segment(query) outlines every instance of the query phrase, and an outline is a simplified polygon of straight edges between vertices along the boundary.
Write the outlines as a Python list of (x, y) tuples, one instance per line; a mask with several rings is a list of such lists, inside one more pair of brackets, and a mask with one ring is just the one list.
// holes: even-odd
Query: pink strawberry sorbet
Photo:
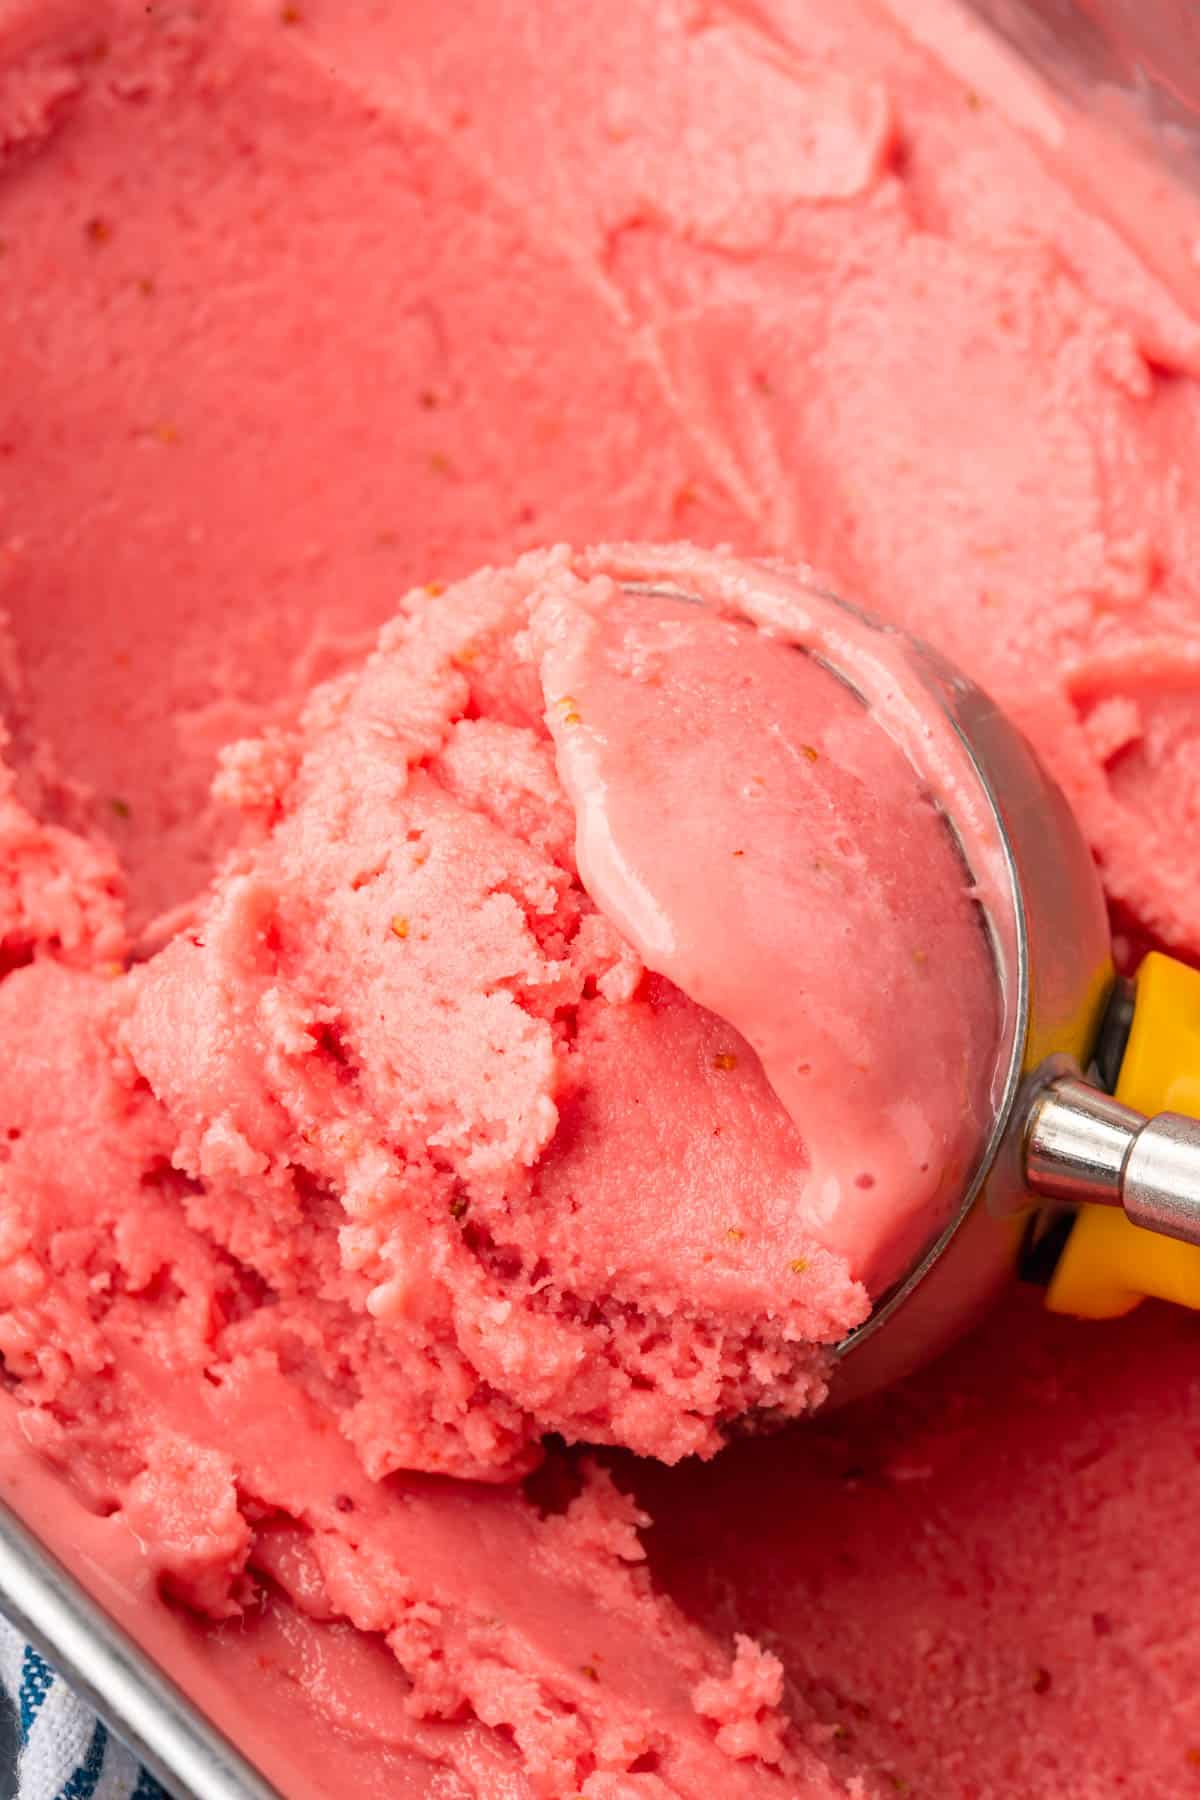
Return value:
[[(1020, 1292), (963, 1352), (877, 1405), (720, 1451), (734, 1419), (805, 1411), (823, 1392), (830, 1350), (941, 1214), (984, 1107), (991, 996), (966, 879), (899, 745), (795, 651), (733, 624), (624, 601), (581, 554), (522, 556), (538, 544), (679, 541), (820, 567), (834, 589), (927, 637), (984, 684), (1031, 736), (1082, 818), (1125, 939), (1197, 954), (1200, 338), (1196, 203), (1063, 107), (945, 0), (630, 0), (603, 13), (559, 0), (375, 7), (362, 0), (0, 0), (0, 688), (4, 711), (0, 1295), (4, 1490), (245, 1743), (286, 1794), (610, 1800), (907, 1793), (925, 1800), (1186, 1795), (1198, 1781), (1200, 1665), (1187, 1617), (1196, 1559), (1196, 1355), (1189, 1320), (1144, 1312), (1103, 1330), (1049, 1320)], [(681, 1462), (553, 1449), (533, 1474), (544, 1430)], [(688, 731), (688, 710), (718, 687), (720, 730)]]
[[(462, 1538), (460, 1502), (410, 1486), (417, 1472), (496, 1481), (528, 1471), (548, 1430), (675, 1459), (719, 1446), (723, 1428), (749, 1411), (785, 1419), (824, 1397), (828, 1346), (865, 1317), (870, 1300), (852, 1270), (918, 1220), (924, 1237), (940, 1227), (953, 1175), (984, 1129), (994, 1012), (992, 970), (960, 857), (916, 770), (857, 696), (802, 650), (714, 607), (637, 593), (563, 550), (406, 599), (362, 669), (313, 691), (295, 726), (230, 746), (215, 784), (244, 827), (211, 892), (164, 948), (132, 967), (69, 968), (54, 952), (58, 913), (37, 911), (46, 848), (31, 832), (24, 930), (43, 946), (0, 987), (13, 1035), (35, 1016), (44, 1046), (5, 1081), (7, 1231), (0, 1350), (21, 1396), (23, 1436), (143, 1547), (164, 1595), (216, 1621), (242, 1617), (278, 1586), (304, 1610), (383, 1634), (410, 1683), (415, 1716), (496, 1715), (516, 1736), (536, 1792), (653, 1757), (685, 1791), (703, 1792), (704, 1744), (766, 1769), (803, 1766), (779, 1716), (779, 1665), (747, 1639), (728, 1674), (626, 1573), (637, 1516), (598, 1472), (548, 1533), (570, 1562), (595, 1538), (597, 1565), (536, 1602), (539, 1626), (575, 1635), (579, 1602), (645, 1619), (644, 1656), (682, 1655), (684, 1723), (621, 1708), (592, 1670), (632, 1656), (605, 1616), (589, 1624), (587, 1665), (498, 1696), (496, 1659), (523, 1668), (533, 1651), (487, 1619), (514, 1621), (512, 1602), (486, 1598), (498, 1580), (532, 1594), (522, 1553), (502, 1541), (483, 1563)], [(608, 849), (639, 860), (642, 896), (660, 896), (650, 975), (574, 874), (573, 842), (592, 840), (606, 818)], [(459, 1646), (436, 1567), (445, 1556), (455, 1605), (478, 1622)], [(511, 1495), (495, 1528), (533, 1530), (537, 1516)], [(970, 1093), (934, 1078), (944, 1063), (971, 1070)], [(399, 1519), (385, 1486), (391, 1476), (410, 1485)], [(91, 948), (112, 950), (105, 918)], [(60, 1122), (77, 1094), (70, 1144)]]

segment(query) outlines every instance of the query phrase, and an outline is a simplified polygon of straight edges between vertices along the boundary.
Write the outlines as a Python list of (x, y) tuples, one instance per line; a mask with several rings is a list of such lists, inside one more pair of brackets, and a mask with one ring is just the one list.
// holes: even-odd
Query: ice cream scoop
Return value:
[[(834, 1398), (856, 1396), (898, 1377), (943, 1345), (1010, 1274), (1024, 1244), (1045, 1241), (1050, 1215), (1036, 1211), (1039, 1200), (1054, 1202), (1054, 1246), (1064, 1243), (1063, 1208), (1085, 1209), (1063, 1251), (1047, 1297), (1056, 1309), (1092, 1314), (1127, 1310), (1143, 1293), (1200, 1303), (1200, 1125), (1200, 1084), (1195, 1081), (1194, 1022), (1200, 1019), (1200, 976), (1165, 956), (1148, 957), (1136, 988), (1114, 983), (1105, 905), (1092, 857), (1065, 800), (1023, 737), (987, 695), (922, 642), (873, 619), (793, 572), (683, 551), (637, 550), (618, 574), (628, 594), (697, 602), (785, 639), (839, 677), (918, 768), (967, 865), (990, 945), (1000, 1000), (1000, 1036), (994, 1052), (991, 1126), (961, 1184), (959, 1205), (877, 1300), (870, 1317), (843, 1340)], [(679, 904), (626, 824), (622, 842), (620, 794), (593, 770), (601, 822), (591, 821), (578, 791), (581, 863), (598, 903), (625, 925)], [(642, 819), (662, 816), (654, 783), (641, 772), (638, 799)], [(1173, 1030), (1174, 1057), (1160, 1049), (1163, 1028)]]
[[(427, 1224), (394, 1241), (358, 1328), (368, 1353), (427, 1327), (437, 1300), (416, 1278), (436, 1266), (440, 1231), (468, 1278), (488, 1200), (512, 1209), (524, 1139), (490, 1190), (474, 1173), (390, 1195), (362, 1140), (366, 1084), (391, 1072), (374, 1031), (444, 1050), (451, 1008), (425, 1025), (417, 1001), (470, 987), (463, 922), (492, 917), (472, 886), (489, 849), (508, 903), (533, 840), (562, 849), (571, 833), (591, 915), (572, 1006), (602, 1018), (527, 1210), (541, 1222), (537, 1296), (566, 1252), (590, 1248), (605, 1280), (646, 1246), (679, 1289), (687, 1279), (721, 1323), (720, 1252), (740, 1257), (751, 1205), (769, 1253), (756, 1291), (736, 1264), (735, 1304), (793, 1330), (785, 1305), (814, 1273), (803, 1256), (777, 1260), (766, 1202), (853, 1274), (863, 1305), (836, 1352), (835, 1400), (893, 1380), (949, 1340), (1007, 1279), (1046, 1216), (1037, 1199), (1122, 1201), (1147, 1230), (1111, 1206), (1082, 1209), (1049, 1288), (1052, 1306), (1117, 1312), (1141, 1291), (1200, 1298), (1192, 1236), (1196, 1128), (1146, 1110), (1194, 1104), (1187, 1085), (1200, 976), (1158, 957), (1140, 975), (1135, 1006), (1113, 980), (1106, 915), (1092, 865), (1063, 798), (995, 704), (914, 639), (873, 621), (794, 570), (694, 551), (620, 546), (577, 556), (558, 551), (409, 602), (360, 677), (317, 692), (290, 757), (280, 736), (240, 748), (225, 773), (260, 822), (214, 892), (201, 923), (115, 985), (88, 983), (86, 1011), (54, 1039), (93, 1057), (101, 1008), (115, 1007), (123, 1054), (100, 1103), (134, 1169), (132, 1204), (181, 1232), (180, 1206), (228, 1193), (228, 1220), (243, 1222), (284, 1104), (305, 1108), (288, 1155), (324, 1164), (364, 1217), (390, 1198), (401, 1223), (427, 1198)], [(462, 1455), (410, 1375), (336, 1434), (296, 1404), (285, 1333), (293, 1316), (310, 1350), (322, 1340), (291, 1271), (334, 1208), (335, 1193), (312, 1178), (280, 1222), (279, 1185), (264, 1192), (257, 1256), (283, 1240), (271, 1306), (256, 1309), (250, 1284), (218, 1309), (156, 1308), (166, 1354), (147, 1358), (147, 1304), (138, 1297), (120, 1374), (140, 1464), (123, 1506), (182, 1598), (219, 1609), (246, 1556), (231, 1470), (275, 1493), (280, 1460), (323, 1526), (300, 1540), (328, 1553), (333, 1580), (395, 1520), (379, 1480), (404, 1406), (429, 1408), (433, 1423), (404, 1437), (404, 1458)], [(254, 1787), (191, 1701), (155, 1686), (153, 1669), (0, 1509), (0, 1561), (11, 1608), (177, 1790), (221, 1800)], [(529, 1373), (544, 1381), (552, 1321), (543, 1309), (525, 1368), (512, 1355), (524, 1331), (510, 1257), (494, 1261), (462, 1342), (522, 1399)], [(417, 1479), (401, 1508), (403, 1569), (433, 1565), (443, 1594), (464, 1554), (442, 1525), (459, 1501)], [(713, 1403), (713, 1431), (740, 1411), (779, 1420), (807, 1403), (806, 1363), (788, 1393), (762, 1382), (762, 1346), (730, 1337), (726, 1358), (756, 1382)], [(498, 1154), (496, 1124), (543, 1116), (491, 1094), (524, 1039), (494, 1033), (477, 1062), (483, 1126), (464, 1136), (466, 1157)], [(442, 1146), (452, 1145), (478, 1029), (423, 1075)], [(576, 1404), (568, 1382), (560, 1399), (543, 1387), (518, 1418), (522, 1448), (552, 1418), (597, 1438), (615, 1423)], [(436, 739), (439, 783), (396, 780), (399, 729)], [(847, 829), (829, 902), (812, 827), (826, 801)], [(493, 713), (518, 704), (539, 758), (516, 758)], [(214, 1371), (212, 1334), (231, 1328), (262, 1334)], [(418, 1084), (409, 1074), (378, 1102), (392, 1135)], [(787, 896), (812, 900), (811, 945), (788, 937)], [(285, 1578), (297, 1541), (265, 1535), (263, 1568)], [(523, 1503), (477, 1481), (461, 1488), (507, 1519)], [(513, 826), (505, 862), (480, 823), (484, 803)], [(627, 1027), (641, 1004), (664, 1050), (652, 1060)], [(67, 1081), (85, 1143), (87, 1080), (68, 1062)], [(919, 1180), (928, 1144), (946, 1148), (944, 1185)], [(529, 954), (519, 968), (535, 999), (555, 973)], [(372, 1566), (378, 1621), (391, 1605), (387, 1559)], [(464, 723), (447, 745), (429, 727), (434, 703)], [(822, 1071), (810, 1087), (796, 1060), (797, 1023)], [(97, 1434), (103, 1479), (115, 1464), (107, 1403)], [(372, 894), (385, 851), (404, 858), (394, 887)], [(472, 1454), (484, 1462), (486, 1413), (468, 1408)], [(696, 1071), (720, 1097), (717, 1111), (690, 1104)], [(195, 1316), (202, 1341), (190, 1364), (177, 1346)], [(177, 1182), (170, 1146), (194, 1160), (199, 1176)], [(1166, 1000), (1174, 1034), (1164, 1052), (1154, 1024)], [(778, 798), (794, 775), (800, 796), (791, 817)], [(686, 1003), (702, 1023), (690, 1037), (676, 1029)], [(1095, 1063), (1118, 1095), (1082, 1080)], [(204, 1532), (180, 1503), (197, 1490)], [(343, 1273), (328, 1258), (324, 1307)], [(435, 941), (434, 924), (451, 914), (461, 928)], [(512, 1423), (492, 1385), (493, 1420)], [(353, 1333), (336, 1314), (339, 1356)], [(802, 882), (786, 864), (810, 856)]]

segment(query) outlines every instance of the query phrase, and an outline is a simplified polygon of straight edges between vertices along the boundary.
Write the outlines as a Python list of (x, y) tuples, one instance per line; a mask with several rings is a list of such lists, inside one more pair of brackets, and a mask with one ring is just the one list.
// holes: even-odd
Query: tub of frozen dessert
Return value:
[[(554, 620), (529, 587), (573, 572), (547, 545), (677, 541), (818, 568), (829, 587), (928, 640), (996, 698), (1064, 790), (1102, 874), (1123, 971), (1148, 943), (1195, 958), (1199, 615), (1192, 477), (1200, 455), (1197, 205), (1171, 164), (1148, 161), (959, 9), (870, 3), (528, 5), (368, 5), (0, 0), (0, 587), (3, 693), (0, 1308), (4, 1496), (286, 1795), (618, 1797), (1187, 1793), (1200, 1755), (1195, 1656), (1185, 1613), (1195, 1547), (1196, 1339), (1190, 1314), (1145, 1305), (1101, 1326), (1049, 1315), (1037, 1287), (1015, 1284), (962, 1347), (878, 1400), (821, 1417), (826, 1352), (871, 1308), (870, 1277), (797, 1222), (795, 1129), (745, 1032), (651, 960), (578, 880), (575, 809), (554, 752), (581, 695), (544, 671)], [(968, 1141), (988, 999), (961, 889), (947, 875), (938, 922), (901, 909), (906, 982), (938, 982), (954, 1092), (914, 1082), (911, 1129)], [(868, 933), (860, 955), (813, 954), (814, 977), (849, 997), (880, 946)], [(733, 1419), (764, 1405), (814, 1417), (727, 1444)], [(902, 1010), (889, 1052), (902, 1079), (926, 1053)], [(822, 742), (795, 736), (812, 796), (834, 775)]]

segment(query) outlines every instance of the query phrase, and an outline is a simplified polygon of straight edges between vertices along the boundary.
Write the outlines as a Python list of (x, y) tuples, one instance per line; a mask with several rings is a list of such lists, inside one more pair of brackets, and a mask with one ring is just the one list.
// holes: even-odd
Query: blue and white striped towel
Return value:
[(76, 1696), (58, 1674), (0, 1618), (0, 1679), (18, 1714), (20, 1738), (16, 1800), (169, 1800), (164, 1789)]

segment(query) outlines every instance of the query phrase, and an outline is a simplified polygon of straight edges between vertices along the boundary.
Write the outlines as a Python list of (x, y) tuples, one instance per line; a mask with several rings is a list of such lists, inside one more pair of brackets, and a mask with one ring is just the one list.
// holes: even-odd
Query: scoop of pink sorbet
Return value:
[[(799, 1135), (804, 1175), (792, 1229), (832, 1251), (875, 1296), (901, 1275), (957, 1202), (988, 1123), (989, 1051), (995, 1039), (996, 1015), (983, 932), (967, 893), (970, 877), (945, 828), (934, 795), (864, 695), (834, 675), (812, 646), (786, 641), (721, 608), (738, 589), (719, 559), (691, 554), (680, 565), (698, 590), (689, 598), (621, 589), (602, 579), (540, 602), (534, 615), (560, 771), (576, 809), (580, 872), (588, 894), (650, 966), (743, 1035)], [(734, 1077), (738, 1058), (730, 1050), (716, 1064)], [(804, 613), (823, 601), (806, 590)]]
[(938, 1223), (983, 1116), (992, 1018), (990, 968), (960, 863), (915, 770), (871, 714), (818, 663), (750, 625), (660, 597), (631, 597), (591, 558), (555, 551), (407, 600), (361, 671), (315, 691), (296, 726), (234, 747), (219, 787), (245, 813), (245, 836), (197, 920), (113, 993), (123, 1047), (164, 1112), (169, 1170), (188, 1217), (286, 1302), (219, 1325), (224, 1350), (303, 1353), (342, 1394), (341, 1425), (373, 1477), (404, 1467), (499, 1479), (534, 1462), (542, 1434), (620, 1443), (667, 1460), (714, 1450), (740, 1414), (799, 1414), (824, 1396), (829, 1347), (868, 1313), (870, 1287), (894, 1271), (895, 1245)]

